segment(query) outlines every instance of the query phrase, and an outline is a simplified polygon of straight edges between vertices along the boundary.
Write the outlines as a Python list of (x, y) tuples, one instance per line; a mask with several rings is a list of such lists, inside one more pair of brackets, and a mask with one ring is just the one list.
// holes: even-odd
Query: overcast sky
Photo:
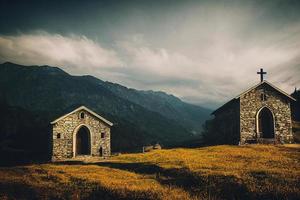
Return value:
[(245, 1), (147, 1), (140, 0), (136, 1), (72, 1), (23, 1), (1, 0), (0, 25), (0, 63), (8, 61), (28, 65), (46, 65), (57, 66), (74, 75), (90, 74), (104, 80), (115, 82), (132, 88), (148, 90), (159, 90), (176, 95), (185, 101), (214, 108), (232, 98), (259, 81), (259, 77), (256, 73), (262, 66), (268, 73), (265, 78), (290, 94), (296, 86), (300, 87), (300, 1), (277, 0)]

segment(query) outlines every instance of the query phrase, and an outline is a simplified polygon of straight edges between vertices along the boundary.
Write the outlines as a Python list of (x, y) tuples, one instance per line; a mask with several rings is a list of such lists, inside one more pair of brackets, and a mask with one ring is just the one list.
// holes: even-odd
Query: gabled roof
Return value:
[(212, 114), (214, 114), (227, 107), (231, 105), (235, 102), (236, 102), (236, 99), (234, 98), (230, 100), (221, 106), (211, 113)]
[(282, 90), (270, 83), (264, 80), (264, 81), (259, 83), (248, 89), (234, 98), (229, 101), (211, 113), (214, 114), (219, 111), (223, 108), (227, 106), (233, 102), (238, 99), (243, 95), (260, 86), (264, 84), (266, 84), (271, 87), (275, 90), (282, 94), (288, 98), (294, 101), (298, 101), (297, 100)]
[(240, 98), (243, 95), (256, 88), (263, 84), (267, 84), (268, 85), (279, 92), (280, 93), (292, 100), (297, 101), (297, 100), (282, 90), (272, 84), (267, 81), (263, 80), (265, 81), (261, 82), (258, 84), (250, 88), (242, 93), (236, 97), (234, 98), (236, 99)]
[(68, 116), (72, 114), (81, 110), (84, 110), (88, 112), (97, 118), (104, 122), (110, 126), (113, 126), (113, 123), (107, 120), (91, 110), (84, 106), (81, 106), (71, 112), (64, 115), (51, 122), (51, 124), (54, 124)]

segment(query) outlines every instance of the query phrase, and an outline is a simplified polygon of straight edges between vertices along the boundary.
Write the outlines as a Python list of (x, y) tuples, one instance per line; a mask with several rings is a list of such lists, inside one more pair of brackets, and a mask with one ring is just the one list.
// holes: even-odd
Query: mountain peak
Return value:
[(9, 62), (8, 61), (1, 64), (2, 65), (11, 65), (15, 63)]
[(5, 68), (9, 68), (9, 70), (21, 70), (19, 69), (28, 70), (37, 70), (42, 73), (46, 73), (50, 75), (69, 75), (68, 73), (58, 67), (54, 67), (47, 65), (46, 65), (38, 66), (40, 65), (26, 66), (14, 63), (8, 61), (1, 64), (0, 65), (1, 66)]
[(92, 76), (87, 75), (83, 76), (73, 76), (68, 74), (59, 68), (45, 65), (43, 66), (24, 66), (11, 63), (4, 63), (0, 68), (0, 85), (5, 93), (10, 105), (15, 106), (19, 106), (30, 111), (38, 113), (42, 111), (41, 116), (48, 119), (64, 114), (65, 110), (75, 105), (85, 105), (118, 125), (113, 128), (113, 141), (112, 145), (117, 149), (132, 149), (143, 145), (153, 140), (158, 141), (164, 144), (173, 144), (189, 138), (195, 133), (201, 133), (203, 123), (208, 117), (210, 112), (200, 107), (189, 104), (172, 95), (158, 91), (142, 91), (130, 88), (117, 84), (103, 81)]
[(0, 65), (3, 66), (18, 66), (22, 67), (24, 66), (11, 62), (7, 61), (1, 64)]

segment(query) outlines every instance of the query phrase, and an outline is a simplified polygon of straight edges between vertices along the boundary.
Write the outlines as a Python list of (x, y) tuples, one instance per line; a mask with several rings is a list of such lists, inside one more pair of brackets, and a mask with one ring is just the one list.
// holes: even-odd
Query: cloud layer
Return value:
[[(295, 86), (300, 87), (300, 15), (297, 9), (298, 4), (291, 4), (280, 1), (246, 1), (242, 4), (233, 0), (228, 3), (209, 1), (189, 1), (185, 3), (178, 2), (171, 5), (167, 3), (161, 5), (151, 4), (153, 9), (148, 9), (149, 6), (134, 4), (121, 7), (101, 7), (93, 6), (90, 13), (85, 13), (87, 21), (79, 21), (86, 18), (77, 17), (79, 29), (66, 30), (59, 34), (52, 30), (37, 31), (33, 29), (25, 33), (9, 34), (0, 34), (0, 62), (9, 61), (27, 65), (45, 65), (58, 66), (72, 74), (90, 74), (105, 80), (119, 83), (133, 88), (159, 90), (174, 94), (186, 101), (211, 107), (215, 107), (223, 103), (259, 81), (259, 76), (255, 73), (261, 66), (268, 72), (266, 79), (289, 93), (293, 91)], [(68, 27), (71, 23), (63, 18), (58, 23), (60, 28)], [(51, 21), (55, 15), (44, 16), (45, 20)], [(51, 29), (58, 24), (53, 23)], [(93, 34), (84, 33), (89, 31)], [(72, 17), (72, 22), (76, 23)]]
[(115, 50), (104, 48), (100, 44), (85, 37), (73, 35), (67, 36), (38, 32), (34, 34), (23, 34), (16, 36), (0, 36), (0, 62), (9, 61), (27, 65), (44, 65), (59, 66), (73, 74), (89, 74), (94, 75), (102, 79), (116, 82), (141, 89), (149, 89), (162, 90), (176, 95), (188, 101), (211, 106), (222, 103), (259, 80), (256, 74), (259, 66), (267, 66), (270, 76), (270, 80), (289, 92), (296, 86), (300, 84), (300, 57), (299, 44), (295, 44), (286, 47), (278, 42), (274, 45), (253, 45), (243, 49), (243, 45), (229, 39), (218, 37), (219, 42), (206, 47), (199, 52), (199, 57), (195, 57), (163, 48), (152, 48), (143, 42), (131, 41), (116, 42)]
[(78, 36), (74, 35), (67, 37), (57, 34), (49, 34), (45, 32), (37, 32), (34, 34), (24, 34), (17, 36), (0, 36), (0, 59), (3, 61), (7, 60), (27, 65), (46, 65), (44, 64), (55, 66), (69, 66), (71, 71), (83, 73), (86, 68), (92, 69), (97, 68), (102, 68), (118, 66), (122, 66), (122, 62), (117, 56), (115, 51), (103, 48), (97, 43), (83, 36)]

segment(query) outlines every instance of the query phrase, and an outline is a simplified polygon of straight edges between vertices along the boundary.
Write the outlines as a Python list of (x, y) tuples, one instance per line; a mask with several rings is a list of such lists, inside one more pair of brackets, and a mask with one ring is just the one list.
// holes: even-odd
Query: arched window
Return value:
[(80, 115), (80, 119), (84, 119), (85, 115), (84, 112), (81, 112)]

